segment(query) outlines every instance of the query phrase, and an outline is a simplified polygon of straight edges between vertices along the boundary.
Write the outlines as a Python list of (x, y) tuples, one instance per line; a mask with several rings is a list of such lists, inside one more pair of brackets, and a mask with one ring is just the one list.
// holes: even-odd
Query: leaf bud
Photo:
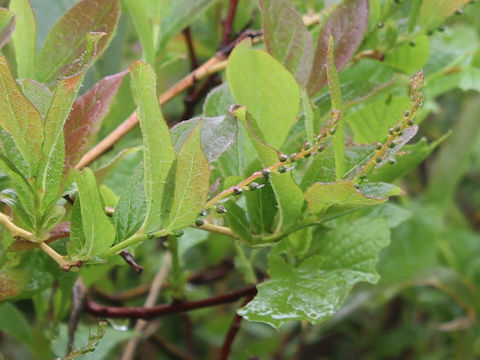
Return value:
[(401, 126), (396, 126), (394, 130), (396, 131), (394, 132), (398, 132), (397, 133), (401, 131)]
[(241, 195), (243, 191), (243, 189), (239, 187), (234, 187), (232, 191), (233, 194), (236, 195)]
[(337, 127), (334, 127), (329, 130), (330, 135), (334, 135), (337, 129), (335, 128)]
[(379, 22), (377, 25), (377, 27), (381, 29), (382, 28), (384, 27), (384, 23), (383, 22)]
[(412, 119), (409, 119), (407, 123), (409, 126), (413, 126), (415, 123), (416, 122)]
[(201, 218), (197, 218), (195, 222), (195, 225), (199, 227), (203, 226), (204, 224), (205, 226), (205, 220)]
[(377, 143), (376, 146), (376, 150), (378, 151), (382, 150), (383, 146), (383, 144), (381, 143)]
[(266, 169), (266, 168), (261, 171), (261, 172), (264, 178), (268, 179), (270, 177), (271, 173), (270, 169)]
[(199, 212), (199, 216), (206, 216), (207, 214), (207, 210), (206, 209), (202, 209), (200, 213)]
[(395, 148), (396, 144), (395, 146), (395, 143), (392, 142), (387, 146), (392, 149)]
[(284, 162), (288, 160), (288, 156), (284, 154), (282, 154), (279, 156), (279, 160), (282, 162)]
[(178, 230), (176, 231), (172, 234), (176, 237), (182, 237), (180, 236), (184, 235), (184, 231), (182, 230)]
[(252, 182), (248, 185), (250, 190), (255, 190), (259, 188), (259, 184), (256, 182)]
[(403, 115), (404, 117), (408, 117), (410, 114), (411, 113), (407, 110), (405, 111), (404, 111)]
[(323, 152), (325, 150), (325, 146), (326, 145), (322, 144), (317, 148), (317, 152)]
[(225, 214), (227, 211), (227, 209), (222, 205), (216, 205), (215, 209), (217, 213), (221, 214)]
[(296, 153), (292, 153), (289, 158), (291, 162), (295, 162), (297, 159), (297, 155)]
[(393, 128), (390, 128), (388, 131), (389, 134), (392, 135), (393, 135), (395, 131), (394, 130)]
[(416, 45), (415, 41), (410, 41), (409, 43), (410, 47), (415, 47)]
[(287, 167), (284, 165), (283, 165), (279, 167), (278, 170), (279, 173), (285, 173), (287, 171)]
[(382, 158), (380, 157), (378, 157), (374, 160), (378, 163), (380, 163), (382, 160)]
[(310, 142), (306, 141), (303, 146), (304, 146), (305, 149), (307, 149), (311, 147), (311, 146)]
[(395, 165), (396, 161), (394, 158), (390, 158), (388, 161), (388, 163), (393, 165), (394, 163)]

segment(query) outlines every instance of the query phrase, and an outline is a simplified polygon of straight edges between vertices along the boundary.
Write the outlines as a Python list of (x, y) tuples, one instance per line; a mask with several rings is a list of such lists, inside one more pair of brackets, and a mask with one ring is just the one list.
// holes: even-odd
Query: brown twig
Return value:
[[(218, 265), (210, 267), (204, 270), (189, 276), (187, 281), (191, 284), (198, 285), (212, 282), (218, 280), (223, 279), (233, 267), (233, 262), (230, 260), (226, 260)], [(143, 284), (136, 287), (117, 294), (110, 294), (97, 287), (93, 287), (91, 290), (95, 296), (116, 305), (120, 305), (125, 301), (143, 296), (149, 292), (150, 284)], [(164, 282), (163, 287), (165, 288), (169, 286), (168, 282)]]
[(104, 306), (88, 299), (86, 305), (86, 312), (92, 315), (100, 317), (111, 318), (149, 319), (165, 315), (190, 311), (202, 308), (210, 307), (218, 305), (230, 303), (247, 296), (254, 295), (257, 293), (256, 285), (251, 285), (246, 287), (229, 293), (211, 297), (201, 300), (161, 305), (149, 308), (141, 307), (114, 307)]
[(122, 250), (120, 253), (120, 255), (133, 270), (138, 274), (139, 274), (143, 271), (143, 267), (136, 263), (132, 255), (126, 250)]
[(227, 15), (223, 23), (223, 31), (221, 43), (221, 46), (225, 46), (229, 44), (232, 32), (233, 25), (233, 21), (235, 16), (238, 3), (238, 0), (230, 0), (229, 5), (227, 12)]
[[(240, 315), (236, 314), (232, 322), (225, 338), (221, 349), (220, 354), (218, 360), (228, 360), (234, 340), (237, 334), (240, 329), (242, 318)], [(249, 302), (253, 299), (254, 295), (250, 295), (242, 302), (241, 307), (245, 306)]]
[(199, 65), (194, 48), (193, 43), (192, 35), (191, 34), (190, 27), (188, 27), (183, 30), (183, 33), (187, 47), (188, 56), (190, 60), (191, 67), (191, 71), (194, 71), (197, 67), (198, 69)]

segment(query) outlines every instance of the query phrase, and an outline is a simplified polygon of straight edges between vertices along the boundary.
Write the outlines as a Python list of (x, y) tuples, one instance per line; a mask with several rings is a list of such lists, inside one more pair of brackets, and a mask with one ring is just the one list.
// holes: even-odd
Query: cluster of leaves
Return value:
[[(217, 261), (201, 260), (200, 248), (210, 250), (209, 260), (235, 256), (235, 266), (246, 283), (259, 283), (257, 296), (237, 312), (242, 318), (276, 327), (295, 320), (318, 324), (335, 315), (354, 285), (360, 282), (377, 283), (379, 276), (375, 268), (381, 250), (404, 231), (421, 231), (408, 220), (413, 211), (387, 202), (389, 197), (404, 194), (397, 181), (418, 166), (449, 135), (439, 136), (430, 144), (424, 138), (411, 145), (422, 121), (432, 112), (435, 98), (454, 88), (479, 90), (478, 47), (464, 50), (460, 41), (430, 36), (468, 0), (438, 1), (343, 0), (330, 6), (315, 4), (308, 8), (317, 14), (310, 29), (298, 11), (307, 5), (285, 0), (259, 0), (239, 9), (238, 19), (258, 5), (262, 16), (263, 45), (249, 39), (237, 42), (226, 63), (224, 83), (209, 91), (199, 115), (169, 128), (164, 116), (173, 110), (160, 107), (159, 92), (167, 68), (178, 61), (171, 38), (203, 12), (200, 22), (206, 27), (215, 8), (223, 8), (213, 0), (179, 1), (122, 1), (142, 47), (143, 61), (124, 56), (127, 69), (103, 77), (78, 97), (82, 82), (94, 71), (102, 73), (102, 62), (124, 30), (119, 0), (81, 0), (61, 16), (46, 37), (37, 55), (37, 20), (29, 0), (10, 0), (8, 9), (1, 9), (0, 45), (4, 46), (0, 59), (1, 197), (4, 206), (0, 221), (3, 226), (0, 265), (0, 301), (32, 298), (38, 319), (52, 311), (57, 325), (68, 313), (68, 298), (75, 280), (81, 279), (88, 286), (114, 282), (105, 275), (118, 265), (119, 252), (127, 248), (153, 267), (146, 272), (154, 275), (160, 254), (153, 245), (163, 238), (172, 257), (169, 298), (177, 301), (198, 296), (185, 286), (189, 255), (196, 254), (191, 264), (208, 265)], [(130, 106), (137, 106), (130, 120), (139, 121), (141, 134), (133, 134), (89, 168), (83, 168), (81, 159), (99, 135), (115, 136), (113, 116), (129, 117)], [(432, 181), (427, 197), (446, 201), (441, 185)], [(10, 302), (0, 306), (0, 313), (26, 321)], [(0, 324), (0, 329), (27, 343), (33, 334), (24, 335)], [(73, 357), (90, 350), (101, 337), (91, 337), (88, 346), (69, 355)], [(52, 298), (50, 307), (42, 303), (45, 296)], [(432, 169), (442, 178), (441, 164)], [(117, 337), (110, 346), (133, 334)], [(388, 273), (388, 259), (380, 267)], [(394, 252), (396, 241), (384, 253)], [(226, 245), (218, 244), (221, 237), (227, 237)], [(40, 345), (28, 344), (34, 352)], [(124, 78), (132, 87), (121, 85)], [(469, 144), (475, 141), (471, 130)]]

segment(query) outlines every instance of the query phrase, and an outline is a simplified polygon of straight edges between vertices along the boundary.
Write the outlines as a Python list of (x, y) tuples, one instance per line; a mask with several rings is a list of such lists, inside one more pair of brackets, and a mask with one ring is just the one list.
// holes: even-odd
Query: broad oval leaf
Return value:
[(129, 71), (123, 71), (123, 72), (105, 77), (92, 87), (88, 92), (76, 99), (74, 103), (63, 128), (65, 140), (65, 169), (68, 170), (74, 167), (87, 150), (89, 146), (100, 129), (103, 118), (107, 115), (112, 101), (120, 85), (123, 78)]
[(120, 14), (120, 6), (118, 0), (82, 0), (76, 4), (61, 17), (49, 32), (38, 57), (35, 74), (37, 80), (45, 84), (50, 85), (67, 72), (70, 72), (69, 67), (83, 57), (86, 45), (85, 36), (91, 32), (102, 32), (107, 34), (98, 42), (96, 56), (100, 55), (113, 37)]
[(258, 125), (264, 136), (264, 140), (273, 147), (278, 148), (282, 145), (296, 119), (299, 110), (300, 98), (300, 89), (294, 77), (276, 60), (267, 53), (261, 50), (254, 50), (248, 39), (237, 45), (230, 56), (227, 68), (227, 76), (230, 89), (237, 103), (246, 106), (249, 112), (257, 119)]
[(34, 80), (30, 79), (25, 79), (21, 80), (17, 80), (24, 94), (32, 103), (39, 112), (42, 118), (42, 121), (44, 121), (48, 112), (53, 96), (52, 91), (42, 84)]
[(319, 91), (327, 82), (325, 66), (328, 60), (327, 54), (330, 35), (334, 38), (335, 44), (335, 65), (339, 71), (344, 68), (362, 42), (364, 34), (368, 24), (369, 7), (368, 0), (345, 0), (336, 7), (328, 17), (321, 29), (318, 37), (311, 76), (307, 86), (308, 93), (311, 95)]
[(201, 130), (203, 123), (200, 121), (198, 125), (194, 128), (179, 151), (175, 165), (175, 176), (174, 189), (171, 188), (172, 183), (169, 183), (169, 192), (173, 190), (173, 196), (171, 203), (165, 199), (163, 205), (165, 213), (168, 205), (169, 216), (166, 231), (171, 232), (181, 229), (193, 223), (205, 204), (209, 187), (210, 173), (210, 167), (201, 146)]
[(339, 215), (362, 207), (374, 205), (382, 203), (386, 201), (387, 197), (370, 196), (363, 193), (349, 180), (343, 180), (332, 183), (317, 183), (311, 186), (305, 193), (305, 198), (308, 204), (307, 211), (321, 216), (325, 218), (331, 218)]
[(167, 215), (162, 212), (162, 203), (165, 191), (165, 187), (169, 174), (171, 168), (176, 158), (175, 152), (169, 130), (163, 118), (159, 103), (157, 96), (156, 83), (156, 76), (152, 67), (146, 63), (141, 61), (137, 61), (130, 67), (132, 79), (134, 96), (137, 104), (138, 114), (140, 125), (142, 131), (144, 147), (144, 178), (145, 194), (147, 201), (147, 213), (143, 227), (152, 232), (159, 230), (165, 225)]
[(440, 26), (447, 18), (451, 16), (459, 9), (464, 5), (468, 4), (472, 0), (423, 0), (419, 13), (418, 18), (418, 23), (423, 29), (427, 31), (434, 30)]
[(292, 5), (289, 0), (259, 0), (260, 9), (262, 9), (264, 38), (267, 50), (271, 55), (282, 63), (295, 77), (302, 88), (307, 84), (311, 72), (313, 61), (314, 49), (312, 36), (305, 26), (301, 17)]
[(203, 124), (201, 128), (201, 140), (202, 148), (209, 163), (215, 161), (224, 152), (230, 147), (235, 140), (238, 130), (238, 126), (235, 118), (231, 113), (227, 113), (226, 115), (214, 117), (200, 117), (181, 122), (175, 126), (170, 130), (175, 149), (178, 152), (193, 129), (198, 126), (199, 122)]
[(375, 267), (379, 251), (387, 245), (390, 237), (387, 220), (367, 218), (348, 223), (341, 224), (316, 241), (320, 242), (318, 254), (307, 259), (298, 266), (286, 263), (280, 256), (269, 255), (269, 271), (270, 279), (258, 286), (258, 295), (244, 307), (237, 311), (242, 316), (251, 321), (258, 321), (266, 323), (276, 328), (280, 327), (283, 323), (295, 320), (307, 321), (315, 325), (329, 318), (338, 310), (352, 286), (358, 282), (365, 281), (373, 283), (377, 283), (378, 277)]

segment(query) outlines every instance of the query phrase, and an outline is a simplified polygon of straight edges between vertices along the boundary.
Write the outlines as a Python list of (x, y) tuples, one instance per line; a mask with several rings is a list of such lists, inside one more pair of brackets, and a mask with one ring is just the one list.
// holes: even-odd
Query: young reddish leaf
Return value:
[(78, 59), (83, 59), (86, 45), (86, 35), (91, 32), (103, 32), (107, 34), (98, 42), (96, 56), (99, 56), (107, 46), (113, 36), (120, 14), (120, 9), (118, 0), (82, 0), (75, 5), (60, 18), (50, 31), (40, 52), (36, 66), (36, 79), (41, 82), (47, 84), (51, 84), (57, 80), (60, 76), (65, 76), (65, 72), (72, 72), (68, 69), (73, 64), (78, 63)]
[(334, 9), (325, 22), (319, 34), (318, 39), (311, 76), (307, 85), (307, 89), (310, 95), (319, 91), (327, 82), (325, 65), (326, 66), (328, 59), (328, 47), (330, 35), (334, 37), (335, 43), (335, 63), (339, 72), (346, 65), (361, 43), (368, 23), (369, 8), (368, 4), (368, 0), (345, 0)]
[(0, 48), (2, 48), (9, 40), (13, 32), (15, 26), (15, 22), (16, 18), (14, 13), (13, 12), (3, 8), (0, 8)]
[(34, 69), (36, 57), (37, 25), (33, 10), (29, 0), (10, 0), (9, 9), (15, 13), (17, 17), (16, 19), (15, 30), (12, 37), (14, 47), (17, 66), (17, 77), (22, 79), (25, 78), (32, 78), (34, 75)]
[(88, 148), (89, 145), (100, 129), (102, 120), (108, 112), (112, 101), (120, 85), (123, 78), (129, 71), (121, 72), (104, 78), (96, 84), (86, 93), (77, 99), (75, 101), (64, 126), (65, 146), (65, 170), (73, 168)]
[(310, 75), (313, 62), (314, 49), (312, 37), (310, 33), (305, 27), (301, 17), (292, 5), (289, 0), (260, 0), (259, 3), (263, 16), (263, 22), (264, 38), (267, 50), (271, 55), (282, 63), (295, 77), (298, 83), (303, 87), (307, 84)]
[(34, 176), (41, 156), (41, 150), (43, 139), (43, 128), (40, 114), (28, 99), (23, 94), (18, 85), (13, 77), (6, 59), (0, 55), (0, 124), (12, 137), (15, 144), (30, 168), (30, 175)]

